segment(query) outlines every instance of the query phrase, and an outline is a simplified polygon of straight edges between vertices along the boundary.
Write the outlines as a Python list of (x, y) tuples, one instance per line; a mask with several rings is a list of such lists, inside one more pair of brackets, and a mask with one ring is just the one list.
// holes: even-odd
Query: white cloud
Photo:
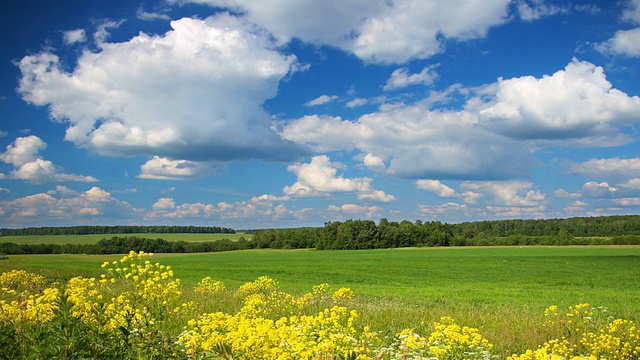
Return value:
[(5, 152), (0, 154), (0, 158), (3, 162), (11, 164), (17, 167), (21, 166), (30, 162), (32, 162), (39, 158), (39, 152), (47, 148), (47, 144), (37, 136), (31, 135), (26, 137), (20, 137), (15, 140), (13, 144), (7, 146)]
[(311, 1), (278, 0), (269, 2), (244, 0), (171, 0), (170, 3), (198, 3), (231, 9), (241, 13), (251, 21), (269, 30), (284, 44), (294, 37), (307, 42), (331, 45), (353, 53), (365, 62), (392, 63), (404, 63), (411, 59), (425, 59), (442, 51), (444, 38), (464, 40), (484, 37), (490, 27), (499, 25), (507, 21), (509, 0), (488, 0), (480, 2), (441, 0), (428, 1), (412, 0), (397, 0), (393, 2), (381, 0), (365, 0), (343, 1), (339, 0)]
[(640, 190), (640, 178), (632, 178), (634, 179), (630, 179), (627, 181), (618, 185), (619, 187), (630, 190)]
[(437, 180), (417, 180), (415, 183), (417, 188), (423, 190), (434, 193), (440, 197), (446, 198), (451, 197), (457, 197), (455, 190), (449, 187)]
[(347, 178), (337, 175), (337, 171), (342, 165), (338, 163), (332, 163), (327, 155), (320, 155), (312, 158), (310, 163), (299, 163), (291, 165), (287, 168), (288, 171), (294, 173), (298, 179), (296, 183), (291, 186), (287, 186), (282, 190), (287, 194), (301, 196), (316, 195), (320, 193), (347, 192), (369, 192), (373, 189), (370, 184), (373, 179), (367, 178)]
[(464, 40), (484, 37), (490, 27), (506, 22), (509, 0), (496, 0), (479, 2), (459, 1), (416, 1), (408, 0), (390, 3), (382, 9), (383, 11), (367, 18), (357, 27), (355, 32), (358, 36), (341, 46), (351, 51), (366, 62), (393, 63), (404, 63), (411, 59), (424, 59), (432, 56), (442, 51), (443, 47), (442, 37), (451, 39)]
[[(561, 140), (581, 139), (583, 145), (600, 141), (603, 146), (620, 132), (614, 127), (637, 121), (637, 115), (640, 110), (640, 98), (636, 96), (630, 97), (620, 90), (614, 89), (605, 76), (602, 67), (574, 59), (565, 69), (539, 79), (529, 76), (505, 80), (499, 79), (493, 100), (479, 108), (480, 120), (484, 126), (493, 132), (518, 139)], [(609, 139), (602, 142), (603, 137)]]
[(252, 203), (273, 202), (278, 202), (289, 201), (291, 197), (287, 196), (277, 196), (269, 194), (263, 194), (263, 195), (256, 197), (251, 198), (250, 201)]
[(116, 199), (109, 193), (97, 187), (93, 187), (84, 192), (77, 192), (63, 186), (59, 186), (54, 190), (44, 193), (40, 193), (19, 198), (14, 200), (0, 202), (0, 207), (5, 210), (5, 214), (0, 214), (3, 223), (13, 226), (34, 226), (39, 225), (43, 226), (53, 223), (62, 224), (66, 223), (71, 224), (85, 223), (102, 224), (106, 222), (117, 222), (128, 221), (136, 216), (140, 212), (126, 202)]
[(432, 110), (434, 99), (430, 96), (413, 104), (386, 104), (377, 112), (366, 114), (353, 121), (337, 117), (310, 115), (290, 122), (283, 127), (280, 135), (297, 143), (305, 145), (318, 152), (359, 150), (362, 154), (370, 154), (387, 165), (387, 173), (403, 178), (498, 180), (529, 176), (536, 161), (531, 154), (549, 146), (612, 146), (624, 144), (633, 140), (621, 130), (626, 126), (635, 123), (640, 112), (640, 97), (631, 97), (613, 87), (604, 74), (603, 69), (590, 63), (573, 60), (564, 69), (538, 79), (530, 76), (499, 80), (495, 83), (475, 89), (452, 88), (448, 96), (456, 93), (469, 99), (463, 110)]
[(542, 206), (528, 207), (516, 207), (494, 206), (487, 206), (487, 211), (490, 212), (492, 217), (505, 218), (509, 219), (518, 218), (544, 218), (546, 214), (546, 207)]
[(24, 180), (33, 183), (62, 182), (98, 182), (98, 180), (91, 176), (84, 176), (72, 174), (65, 174), (63, 168), (55, 165), (51, 161), (40, 159), (33, 160), (35, 161), (24, 164), (17, 169), (11, 172), (9, 177), (15, 179)]
[(626, 207), (633, 207), (640, 206), (640, 198), (635, 197), (637, 198), (624, 198), (616, 199), (612, 200), (615, 204)]
[(434, 70), (438, 65), (425, 66), (422, 71), (418, 73), (409, 74), (408, 68), (401, 68), (394, 70), (383, 89), (386, 90), (394, 90), (414, 85), (423, 85), (427, 86), (432, 85), (439, 75)]
[(171, 20), (170, 16), (166, 14), (155, 12), (148, 12), (146, 11), (141, 7), (140, 6), (136, 12), (136, 17), (139, 19), (148, 21), (157, 20), (163, 20), (167, 21)]
[(383, 172), (386, 170), (386, 166), (383, 159), (372, 154), (368, 154), (364, 156), (363, 161), (364, 165), (368, 168), (374, 171), (379, 172)]
[(340, 206), (331, 205), (328, 207), (328, 211), (335, 212), (343, 213), (351, 215), (363, 215), (368, 218), (375, 218), (379, 217), (383, 210), (383, 209), (377, 206), (362, 206), (355, 204), (344, 204)]
[(87, 41), (86, 33), (84, 29), (78, 29), (74, 30), (66, 31), (63, 34), (63, 39), (65, 43), (65, 44), (69, 45), (77, 43), (82, 43)]
[(544, 0), (519, 0), (517, 8), (520, 18), (525, 21), (530, 21), (537, 20), (543, 17), (555, 15), (559, 13), (567, 13), (570, 9), (567, 7), (563, 7), (551, 4), (546, 4)]
[(583, 192), (585, 196), (593, 198), (609, 197), (618, 190), (617, 188), (610, 186), (607, 182), (603, 182), (599, 183), (594, 181), (590, 181), (583, 185)]
[(635, 178), (640, 178), (640, 158), (623, 159), (617, 158), (612, 158), (608, 159), (593, 159), (580, 163), (568, 163), (568, 168), (571, 173), (581, 175), (592, 177), (609, 179), (624, 178), (628, 179)]
[(350, 108), (354, 108), (365, 105), (368, 103), (368, 100), (363, 98), (356, 98), (352, 100), (351, 100), (346, 103), (346, 107)]
[(290, 140), (306, 145), (319, 152), (360, 150), (363, 154), (371, 154), (369, 164), (388, 163), (387, 173), (406, 178), (438, 178), (442, 179), (463, 178), (497, 179), (528, 175), (533, 161), (527, 145), (522, 145), (502, 136), (495, 135), (477, 126), (477, 115), (464, 111), (432, 111), (423, 103), (406, 106), (402, 105), (362, 116), (356, 121), (343, 120), (338, 117), (316, 116), (307, 116), (291, 122), (284, 127), (281, 135)]
[(305, 102), (305, 106), (311, 107), (312, 106), (316, 106), (328, 103), (338, 98), (338, 96), (332, 95), (333, 96), (325, 95), (324, 94), (320, 96), (306, 103)]
[(564, 208), (564, 212), (565, 211), (569, 213), (581, 213), (585, 211), (589, 205), (588, 203), (581, 201), (575, 201)]
[(0, 154), (0, 160), (6, 163), (12, 164), (16, 169), (9, 174), (8, 178), (28, 181), (32, 183), (61, 182), (77, 181), (80, 182), (98, 182), (96, 178), (89, 176), (84, 176), (72, 174), (65, 174), (63, 168), (57, 166), (50, 161), (44, 160), (40, 157), (39, 152), (47, 147), (47, 144), (37, 136), (32, 135), (18, 138), (12, 144), (8, 145), (5, 152)]
[(567, 191), (561, 188), (554, 191), (554, 196), (558, 198), (565, 198), (569, 199), (576, 198), (581, 198), (582, 196), (582, 194), (578, 193), (570, 193)]
[[(631, 57), (640, 57), (640, 28), (637, 27), (632, 29), (616, 31), (613, 37), (604, 42), (596, 44), (594, 48), (603, 53), (608, 53), (618, 55), (623, 55)], [(623, 20), (636, 24), (640, 24), (640, 0), (629, 0), (628, 5), (622, 15)]]
[(640, 24), (640, 0), (629, 0), (629, 3), (627, 8), (623, 13), (623, 19), (638, 24)]
[(475, 182), (468, 181), (461, 184), (461, 188), (484, 194), (487, 198), (486, 202), (497, 207), (536, 207), (541, 206), (545, 201), (545, 195), (538, 190), (531, 189), (534, 183), (523, 181), (497, 181)]
[(468, 205), (464, 204), (460, 204), (452, 202), (449, 202), (444, 204), (438, 205), (425, 205), (419, 204), (417, 207), (417, 211), (420, 215), (436, 219), (448, 218), (460, 220), (461, 219), (468, 219), (474, 216), (477, 210), (475, 209), (471, 209)]
[(161, 198), (152, 205), (152, 209), (155, 210), (167, 210), (174, 209), (176, 206), (173, 198)]
[(149, 35), (142, 33), (128, 41), (117, 43), (100, 42), (100, 52), (85, 51), (78, 60), (76, 68), (70, 73), (63, 71), (58, 56), (45, 52), (25, 57), (18, 63), (22, 74), (18, 90), (25, 101), (48, 107), (52, 118), (69, 124), (65, 138), (79, 146), (89, 148), (100, 154), (123, 156), (140, 154), (192, 161), (261, 159), (287, 161), (295, 160), (304, 152), (295, 145), (280, 138), (271, 128), (271, 118), (260, 106), (264, 101), (276, 95), (279, 81), (296, 68), (296, 57), (282, 55), (276, 49), (271, 37), (262, 30), (228, 14), (221, 14), (202, 20), (185, 18), (171, 22), (172, 30), (162, 35)]
[(248, 223), (261, 225), (266, 227), (273, 226), (275, 220), (281, 225), (283, 221), (291, 221), (299, 224), (314, 212), (312, 209), (291, 210), (282, 204), (274, 205), (276, 197), (267, 194), (253, 198), (249, 201), (239, 201), (234, 203), (220, 202), (216, 204), (198, 203), (183, 203), (178, 206), (173, 198), (161, 198), (153, 205), (152, 210), (143, 215), (145, 219), (156, 223), (160, 220), (165, 220), (174, 223), (178, 220), (201, 221), (208, 223), (213, 219), (219, 222), (244, 226)]
[(597, 50), (604, 53), (610, 53), (618, 55), (625, 55), (631, 57), (640, 57), (640, 27), (629, 30), (618, 30), (613, 37), (602, 43), (596, 45)]
[(154, 157), (141, 166), (141, 174), (137, 177), (147, 179), (178, 180), (187, 180), (196, 178), (207, 174), (210, 170), (209, 166), (204, 164), (185, 160), (173, 160), (156, 156)]
[(365, 200), (370, 200), (375, 202), (386, 203), (397, 201), (396, 200), (395, 196), (388, 194), (381, 190), (374, 190), (372, 191), (367, 193), (363, 193), (358, 195), (358, 199)]

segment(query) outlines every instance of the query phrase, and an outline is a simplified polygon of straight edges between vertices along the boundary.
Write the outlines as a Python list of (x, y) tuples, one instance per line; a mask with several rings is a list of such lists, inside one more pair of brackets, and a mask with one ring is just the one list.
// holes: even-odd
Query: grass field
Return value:
[[(163, 264), (172, 266), (185, 285), (191, 286), (207, 275), (233, 288), (264, 275), (277, 279), (284, 290), (300, 293), (310, 290), (313, 285), (328, 283), (332, 288), (349, 287), (357, 294), (357, 308), (373, 327), (393, 331), (406, 327), (425, 333), (432, 322), (445, 315), (453, 316), (459, 323), (479, 328), (486, 337), (503, 346), (505, 352), (534, 346), (545, 340), (544, 335), (536, 330), (544, 320), (544, 309), (551, 305), (567, 306), (587, 302), (595, 306), (604, 306), (615, 316), (640, 321), (640, 300), (638, 289), (640, 282), (640, 247), (508, 247), (504, 248), (447, 248), (375, 250), (367, 251), (259, 250), (201, 254), (156, 254), (154, 258)], [(0, 271), (20, 268), (61, 279), (76, 275), (95, 276), (101, 273), (100, 264), (106, 260), (120, 259), (117, 255), (14, 255), (0, 262)]]
[(163, 233), (156, 234), (144, 233), (138, 234), (102, 234), (80, 235), (45, 235), (23, 236), (4, 236), (0, 237), (0, 242), (10, 242), (18, 244), (92, 244), (96, 243), (104, 238), (121, 237), (136, 237), (154, 239), (160, 238), (169, 241), (205, 242), (210, 241), (215, 241), (223, 239), (237, 240), (243, 237), (247, 240), (252, 239), (252, 234), (245, 234), (241, 233), (231, 234), (197, 234), (187, 233), (183, 234)]

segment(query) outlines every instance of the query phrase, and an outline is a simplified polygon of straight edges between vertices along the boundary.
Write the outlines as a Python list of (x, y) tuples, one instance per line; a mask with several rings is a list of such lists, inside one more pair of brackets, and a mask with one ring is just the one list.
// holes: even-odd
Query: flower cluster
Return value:
[(569, 307), (567, 311), (563, 313), (559, 312), (558, 306), (550, 306), (544, 311), (547, 318), (547, 326), (557, 326), (565, 333), (561, 337), (550, 340), (541, 345), (535, 350), (527, 350), (524, 354), (510, 356), (507, 360), (534, 360), (557, 359), (640, 359), (640, 330), (633, 321), (621, 319), (614, 319), (608, 316), (606, 309), (593, 307), (585, 303)]
[(382, 349), (381, 354), (388, 353), (392, 359), (489, 359), (497, 357), (491, 354), (493, 345), (478, 332), (478, 329), (467, 327), (462, 327), (456, 324), (454, 320), (450, 317), (442, 317), (439, 322), (434, 322), (435, 331), (431, 333), (428, 339), (415, 333), (410, 329), (406, 329), (395, 335), (395, 341), (387, 348)]
[(54, 314), (58, 307), (58, 302), (60, 295), (60, 291), (55, 287), (43, 288), (45, 282), (44, 277), (21, 270), (14, 270), (0, 275), (0, 324), (7, 324), (11, 323), (24, 324), (40, 324), (48, 322), (54, 317)]
[[(358, 304), (353, 292), (348, 287), (332, 291), (328, 284), (315, 285), (310, 292), (299, 295), (283, 291), (274, 279), (264, 276), (240, 286), (237, 290), (227, 289), (222, 282), (205, 276), (191, 291), (183, 292), (183, 287), (171, 268), (151, 261), (153, 254), (131, 252), (118, 261), (106, 262), (102, 265), (104, 274), (97, 278), (74, 277), (65, 285), (47, 284), (44, 277), (18, 270), (0, 274), (0, 358), (107, 358), (128, 359), (151, 358), (194, 359), (339, 359), (362, 360), (423, 359), (496, 359), (492, 344), (475, 328), (458, 325), (450, 316), (433, 323), (433, 330), (427, 337), (406, 329), (383, 338), (369, 326), (351, 306)], [(640, 359), (640, 332), (633, 321), (610, 318), (605, 309), (579, 304), (562, 311), (555, 305), (545, 310), (547, 331), (555, 337), (536, 348), (509, 356), (507, 360), (576, 359)]]
[(222, 292), (227, 289), (224, 284), (220, 281), (214, 281), (211, 277), (207, 277), (203, 278), (200, 282), (198, 282), (193, 291), (200, 293), (205, 294), (217, 294)]

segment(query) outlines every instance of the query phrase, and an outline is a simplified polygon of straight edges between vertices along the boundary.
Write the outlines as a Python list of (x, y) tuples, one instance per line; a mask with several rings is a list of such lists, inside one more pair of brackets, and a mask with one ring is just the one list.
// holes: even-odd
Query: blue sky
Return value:
[(276, 227), (321, 226), (324, 222), (348, 219), (433, 220), (452, 222), (513, 218), (558, 218), (639, 213), (640, 205), (640, 162), (638, 136), (640, 120), (640, 1), (453, 0), (270, 0), (59, 1), (54, 3), (11, 0), (2, 7), (0, 37), (0, 227), (136, 224), (185, 224), (226, 226), (238, 229)]

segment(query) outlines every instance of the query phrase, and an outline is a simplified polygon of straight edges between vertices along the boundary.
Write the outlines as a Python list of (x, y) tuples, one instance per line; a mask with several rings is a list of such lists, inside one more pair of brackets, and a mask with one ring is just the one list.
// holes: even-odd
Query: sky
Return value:
[(521, 0), (67, 0), (54, 1), (10, 0), (3, 3), (0, 15), (0, 228), (89, 225), (202, 225), (247, 229), (322, 226), (325, 222), (355, 219), (459, 222), (504, 219), (530, 219), (639, 214), (640, 202), (640, 0), (603, 1)]

